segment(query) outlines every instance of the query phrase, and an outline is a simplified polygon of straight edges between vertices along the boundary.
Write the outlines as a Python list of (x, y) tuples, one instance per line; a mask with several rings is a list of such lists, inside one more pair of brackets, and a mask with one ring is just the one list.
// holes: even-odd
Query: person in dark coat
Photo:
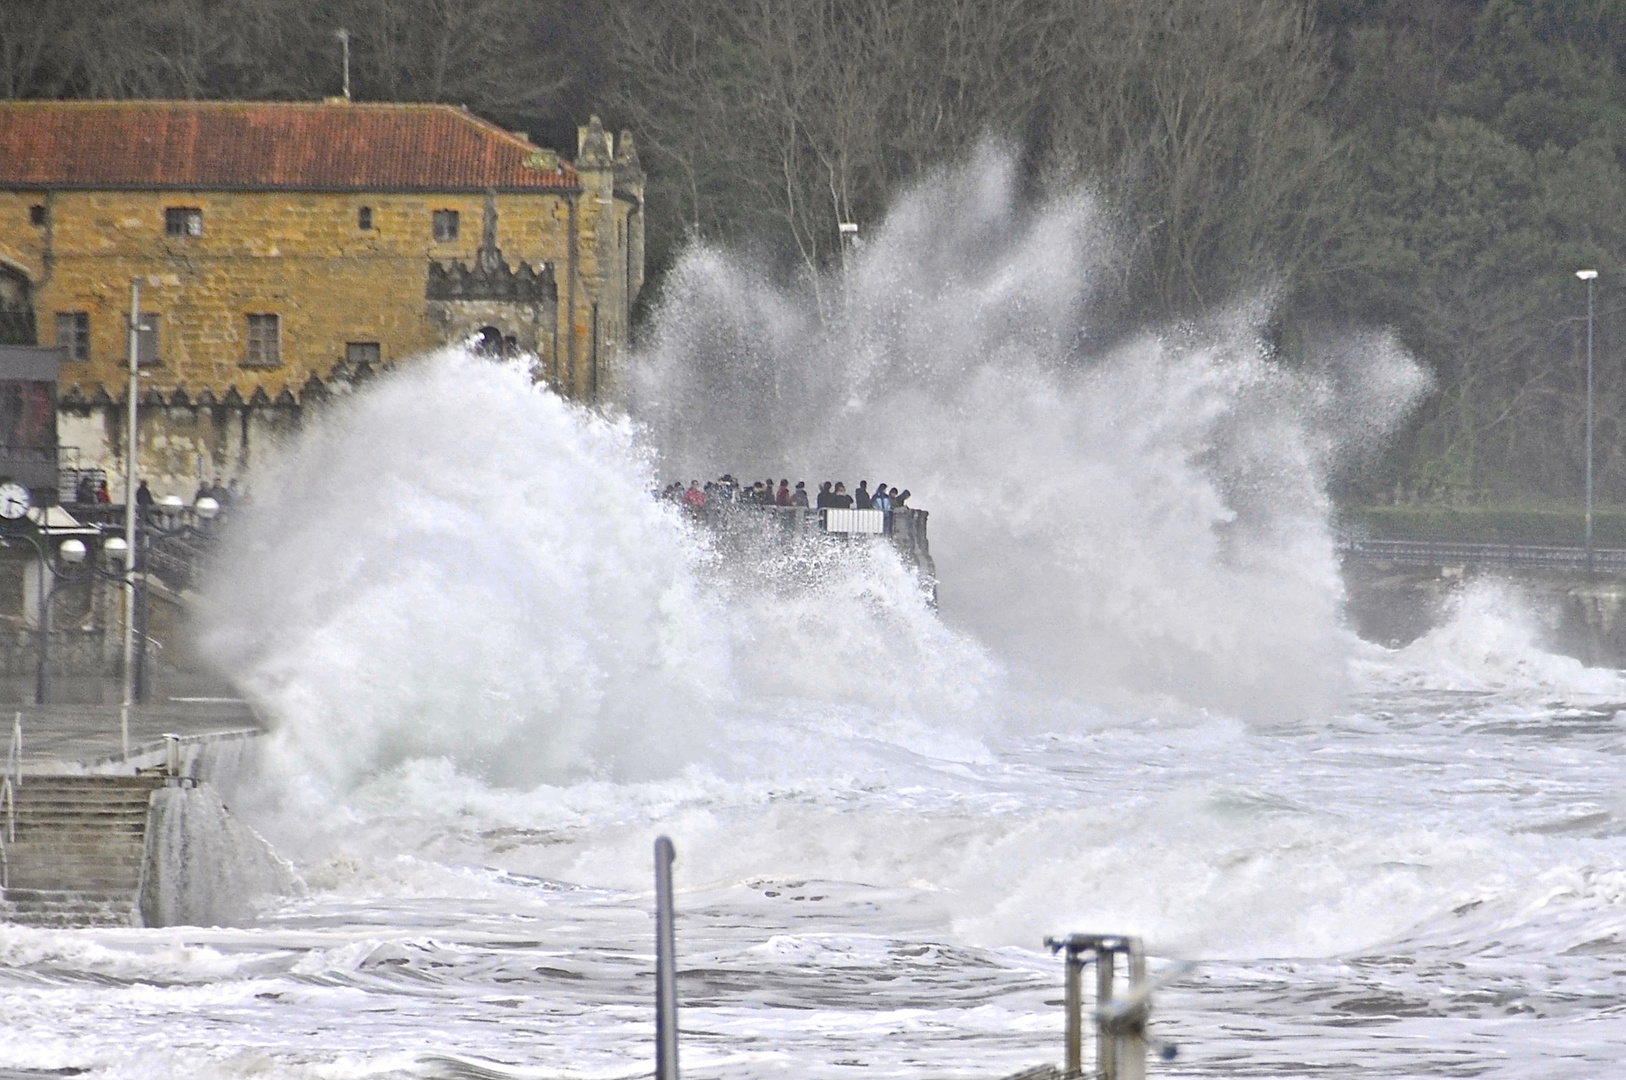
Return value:
[(867, 488), (867, 481), (862, 479), (852, 497), (853, 503), (853, 508), (862, 510), (871, 509), (871, 496)]
[(846, 493), (845, 486), (843, 482), (837, 482), (834, 489), (831, 506), (835, 508), (844, 509), (853, 508), (854, 500), (852, 496)]
[(825, 481), (821, 485), (816, 498), (816, 507), (820, 509), (828, 508), (834, 506), (833, 498), (832, 485), (831, 481)]
[(807, 508), (809, 504), (805, 481), (798, 481), (793, 492), (791, 494), (791, 505), (795, 507)]

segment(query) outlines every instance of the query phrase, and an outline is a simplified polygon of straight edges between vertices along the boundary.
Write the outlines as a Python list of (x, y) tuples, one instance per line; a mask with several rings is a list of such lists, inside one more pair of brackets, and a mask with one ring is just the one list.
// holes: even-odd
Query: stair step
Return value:
[(132, 890), (126, 889), (93, 891), (8, 889), (0, 906), (0, 918), (16, 924), (49, 928), (65, 928), (91, 926), (129, 926), (135, 923), (135, 897)]
[(56, 903), (67, 902), (100, 903), (127, 902), (131, 899), (130, 894), (123, 889), (95, 890), (60, 890), (11, 887), (0, 893), (4, 902), (18, 904)]
[[(20, 839), (25, 833), (33, 832), (45, 835), (91, 832), (101, 833), (144, 832), (146, 815), (93, 818), (77, 818), (17, 821), (15, 832)], [(0, 828), (9, 828), (4, 819), (0, 817)]]
[(9, 885), (0, 899), (0, 920), (42, 927), (123, 926), (135, 924), (136, 894), (143, 864), (145, 835), (152, 792), (164, 785), (161, 776), (99, 776), (25, 775), (15, 790), (15, 810), (8, 816), (0, 810), (0, 825), (15, 824), (15, 840), (8, 843)]

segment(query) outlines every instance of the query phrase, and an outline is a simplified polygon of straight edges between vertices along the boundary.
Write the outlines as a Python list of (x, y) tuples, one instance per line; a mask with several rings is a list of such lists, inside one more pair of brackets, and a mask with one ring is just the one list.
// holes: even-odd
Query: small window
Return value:
[(165, 234), (169, 237), (200, 237), (202, 230), (202, 209), (183, 207), (172, 207), (165, 210)]
[(457, 239), (459, 234), (459, 215), (457, 211), (447, 210), (433, 211), (433, 228), (434, 240), (442, 242), (453, 241)]
[(262, 367), (273, 367), (280, 364), (280, 337), (279, 316), (275, 314), (248, 314), (246, 348), (244, 362), (245, 366)]
[(67, 360), (82, 362), (89, 360), (89, 317), (87, 312), (58, 312), (55, 318), (55, 344), (66, 351)]
[(364, 363), (375, 369), (379, 366), (381, 358), (381, 348), (378, 342), (348, 342), (345, 348), (345, 360), (347, 364), (353, 367)]
[(357, 226), (359, 230), (367, 231), (373, 229), (373, 212), (371, 206), (363, 206), (358, 209), (357, 216)]
[(47, 211), (45, 206), (41, 204), (31, 205), (29, 212), (31, 225), (38, 227), (44, 227), (47, 223)]
[[(139, 363), (141, 367), (151, 367), (160, 364), (160, 315), (144, 313), (140, 317), (140, 323), (138, 337)], [(129, 365), (129, 318), (127, 314), (124, 318), (124, 364)]]

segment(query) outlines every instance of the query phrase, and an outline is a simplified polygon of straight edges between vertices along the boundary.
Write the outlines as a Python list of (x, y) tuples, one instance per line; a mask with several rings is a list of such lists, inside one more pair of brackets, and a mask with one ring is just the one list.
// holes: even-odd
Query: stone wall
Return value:
[[(629, 136), (614, 140), (595, 120), (579, 133), (579, 191), (495, 192), (495, 243), (509, 260), (546, 270), (553, 294), (547, 303), (476, 306), (430, 302), (425, 292), (431, 264), (474, 264), (481, 245), (486, 192), (397, 192), (74, 190), (0, 191), (0, 265), (29, 286), (40, 344), (55, 344), (57, 312), (84, 312), (89, 318), (89, 357), (64, 363), (60, 383), (61, 441), (85, 465), (105, 468), (116, 491), (124, 483), (122, 409), (128, 383), (126, 317), (132, 278), (141, 280), (141, 311), (158, 317), (158, 360), (141, 371), (140, 468), (158, 494), (191, 495), (200, 477), (238, 477), (297, 424), (304, 406), (366, 375), (345, 359), (348, 343), (377, 343), (380, 366), (401, 362), (482, 326), (493, 325), (542, 358), (541, 373), (566, 395), (592, 400), (614, 399), (634, 300), (643, 278), (642, 174)], [(248, 316), (278, 315), (281, 357), (272, 365), (255, 364), (248, 352)], [(165, 209), (186, 207), (202, 212), (200, 236), (166, 236)], [(457, 238), (435, 240), (433, 214), (449, 209), (460, 215)], [(362, 207), (371, 210), (371, 229), (358, 226)], [(30, 217), (33, 207), (43, 207), (42, 224)]]

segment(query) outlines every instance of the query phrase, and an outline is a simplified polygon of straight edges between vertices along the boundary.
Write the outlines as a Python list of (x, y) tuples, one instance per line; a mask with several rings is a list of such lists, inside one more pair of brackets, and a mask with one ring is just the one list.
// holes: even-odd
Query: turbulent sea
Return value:
[[(1085, 198), (1019, 210), (1013, 177), (987, 157), (906, 196), (856, 259), (851, 281), (781, 289), (730, 254), (697, 248), (672, 273), (625, 390), (631, 416), (608, 420), (533, 386), (528, 370), (450, 351), (422, 359), (338, 405), (254, 480), (257, 499), (209, 589), (205, 640), (274, 727), (255, 758), (218, 774), (227, 802), (295, 864), (306, 885), (238, 927), (56, 931), (0, 926), (0, 1077), (640, 1077), (652, 1069), (652, 840), (675, 840), (683, 1070), (706, 1077), (995, 1077), (1062, 1058), (1061, 965), (1040, 946), (1047, 933), (1139, 933), (1157, 971), (1191, 962), (1157, 997), (1152, 1033), (1180, 1050), (1155, 1076), (1601, 1078), (1626, 1059), (1626, 677), (1551, 654), (1513, 585), (1472, 583), (1442, 625), (1401, 649), (1361, 642), (1346, 627), (1326, 488), (1372, 453), (1427, 389), (1417, 365), (1383, 337), (1354, 338), (1292, 368), (1275, 360), (1247, 307), (1199, 328), (1155, 329), (1095, 350), (1087, 329), (1115, 249)], [(939, 608), (887, 547), (722, 546), (649, 491), (719, 473), (895, 482), (930, 512)]]
[(105, 1077), (636, 1076), (650, 1071), (652, 1024), (650, 838), (664, 830), (678, 843), (683, 1068), (699, 1076), (996, 1076), (1061, 1057), (1060, 965), (1039, 948), (1045, 931), (1136, 930), (1160, 956), (1200, 961), (1159, 996), (1153, 1031), (1182, 1049), (1157, 1075), (1606, 1077), (1626, 1053), (1626, 816), (1618, 777), (1626, 742), (1626, 685), (1538, 651), (1493, 596), (1406, 651), (1361, 650), (1353, 699), (1338, 713), (1258, 730), (1232, 719), (1097, 715), (1090, 726), (963, 739), (921, 730), (874, 731), (870, 716), (787, 701), (746, 731), (730, 762), (641, 783), (598, 779), (521, 791), (493, 791), (442, 762), (418, 763), (372, 782), (320, 824), (340, 837), (332, 853), (301, 862), (311, 894), (272, 905), (254, 928), (64, 931), (0, 928), (1, 1057), (26, 1075), (75, 1068)]

